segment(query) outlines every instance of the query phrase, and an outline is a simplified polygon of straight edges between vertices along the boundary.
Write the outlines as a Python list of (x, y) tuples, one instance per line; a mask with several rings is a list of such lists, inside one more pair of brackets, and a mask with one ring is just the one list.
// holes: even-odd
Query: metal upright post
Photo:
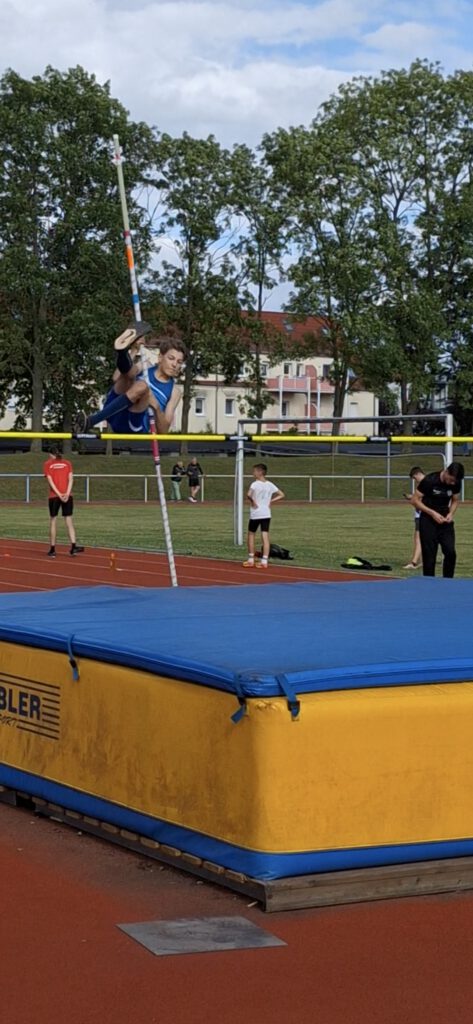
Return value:
[(245, 443), (244, 426), (240, 421), (238, 424), (238, 432), (235, 473), (235, 525), (234, 534), (235, 544), (239, 546), (243, 546), (243, 519), (244, 497), (244, 447)]
[[(449, 412), (445, 417), (445, 432), (447, 437), (452, 437), (453, 435), (454, 426), (453, 415)], [(445, 448), (445, 463), (448, 467), (453, 461), (453, 441), (446, 441)]]

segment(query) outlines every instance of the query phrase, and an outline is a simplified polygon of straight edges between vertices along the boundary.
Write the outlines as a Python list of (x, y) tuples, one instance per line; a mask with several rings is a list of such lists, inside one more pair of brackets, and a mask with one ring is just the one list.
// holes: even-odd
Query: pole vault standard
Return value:
[[(132, 294), (134, 314), (137, 323), (142, 320), (130, 228), (123, 171), (123, 158), (118, 135), (113, 135), (114, 161), (117, 171), (120, 201), (121, 205), (124, 230), (124, 237)], [(158, 493), (161, 510), (171, 583), (173, 587), (177, 587), (178, 583), (165, 492), (162, 478), (160, 456), (154, 412), (150, 407), (149, 412), (150, 435), (152, 435), (151, 446), (156, 475)], [(146, 355), (142, 343), (139, 350), (144, 367), (146, 362)]]

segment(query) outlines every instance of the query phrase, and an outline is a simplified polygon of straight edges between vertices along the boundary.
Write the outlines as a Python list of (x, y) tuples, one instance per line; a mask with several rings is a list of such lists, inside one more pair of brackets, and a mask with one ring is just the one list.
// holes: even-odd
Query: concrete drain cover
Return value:
[(242, 916), (225, 917), (194, 918), (169, 921), (156, 921), (117, 925), (120, 929), (155, 955), (160, 956), (250, 948), (257, 948), (287, 945), (282, 940), (260, 928)]

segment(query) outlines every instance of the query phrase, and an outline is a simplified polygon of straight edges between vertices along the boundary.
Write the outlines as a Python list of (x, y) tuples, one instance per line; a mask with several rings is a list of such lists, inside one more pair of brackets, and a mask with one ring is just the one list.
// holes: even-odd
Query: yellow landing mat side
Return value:
[(299, 720), (292, 721), (284, 698), (249, 700), (247, 715), (236, 725), (229, 719), (237, 706), (235, 697), (218, 690), (80, 658), (80, 680), (74, 683), (67, 655), (0, 642), (0, 762), (149, 815), (254, 850), (277, 853), (438, 841), (473, 836), (473, 683), (436, 684), (303, 695)]

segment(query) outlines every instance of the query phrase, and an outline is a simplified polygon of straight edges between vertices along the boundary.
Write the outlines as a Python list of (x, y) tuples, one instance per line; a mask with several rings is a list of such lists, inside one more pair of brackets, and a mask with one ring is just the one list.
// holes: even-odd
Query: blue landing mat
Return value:
[(0, 640), (58, 651), (89, 658), (114, 663), (222, 689), (244, 697), (274, 695), (434, 682), (449, 682), (473, 679), (473, 580), (419, 579), (414, 580), (315, 584), (310, 583), (176, 589), (71, 588), (45, 593), (0, 595)]

